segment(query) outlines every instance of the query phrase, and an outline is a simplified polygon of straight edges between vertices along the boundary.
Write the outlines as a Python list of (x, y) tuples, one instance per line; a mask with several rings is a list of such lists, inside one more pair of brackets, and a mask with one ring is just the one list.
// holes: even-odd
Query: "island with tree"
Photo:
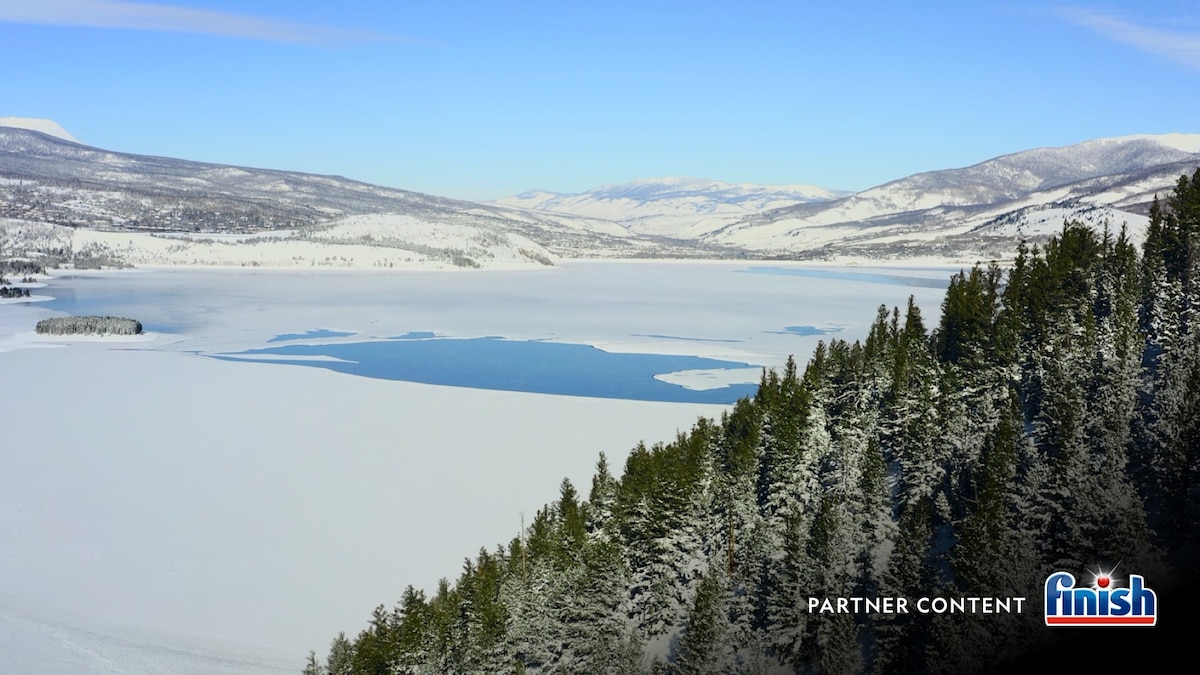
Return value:
[(35, 329), (38, 335), (139, 335), (143, 330), (141, 322), (132, 319), (107, 316), (70, 316), (44, 319), (38, 322)]

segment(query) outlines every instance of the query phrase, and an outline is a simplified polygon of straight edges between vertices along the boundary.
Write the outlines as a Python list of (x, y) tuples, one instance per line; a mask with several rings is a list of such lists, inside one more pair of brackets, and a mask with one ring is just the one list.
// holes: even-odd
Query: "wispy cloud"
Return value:
[(140, 30), (200, 34), (300, 44), (325, 44), (364, 41), (393, 40), (397, 38), (368, 32), (301, 24), (282, 20), (163, 4), (153, 4), (112, 0), (0, 0), (0, 22)]
[(1067, 20), (1090, 29), (1112, 40), (1145, 52), (1157, 55), (1191, 68), (1200, 69), (1200, 33), (1188, 33), (1144, 26), (1129, 22), (1108, 14), (1088, 9), (1076, 8), (1063, 8), (1058, 11)]

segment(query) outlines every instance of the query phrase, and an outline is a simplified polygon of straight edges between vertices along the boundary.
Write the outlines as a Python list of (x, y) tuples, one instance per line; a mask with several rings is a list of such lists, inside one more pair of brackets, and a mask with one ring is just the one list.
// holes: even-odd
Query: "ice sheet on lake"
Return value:
[[(532, 272), (419, 273), (124, 272), (58, 282), (77, 289), (73, 306), (7, 305), (0, 308), (0, 341), (31, 331), (37, 320), (70, 312), (125, 315), (151, 325), (174, 325), (176, 334), (141, 343), (80, 342), (61, 348), (0, 352), (0, 369), (6, 385), (6, 425), (0, 456), (0, 594), (20, 593), (109, 625), (129, 625), (251, 643), (265, 664), (281, 653), (294, 654), (297, 672), (310, 648), (322, 653), (336, 634), (364, 629), (375, 605), (397, 601), (407, 584), (432, 590), (441, 576), (456, 577), (464, 558), (511, 540), (539, 508), (556, 496), (563, 476), (585, 491), (600, 451), (618, 468), (636, 442), (670, 441), (702, 415), (716, 417), (729, 406), (629, 401), (488, 391), (351, 377), (322, 369), (225, 362), (194, 356), (261, 348), (274, 336), (330, 325), (375, 340), (432, 330), (439, 336), (545, 339), (637, 352), (686, 354), (777, 367), (792, 353), (803, 364), (821, 337), (765, 333), (794, 325), (846, 325), (839, 338), (863, 338), (881, 303), (903, 306), (911, 292), (933, 326), (942, 297), (939, 289), (739, 273), (732, 264), (567, 263), (556, 269)], [(10, 628), (50, 658), (76, 658), (53, 639), (42, 639), (23, 613), (0, 602)], [(108, 307), (88, 289), (102, 288), (121, 303)], [(706, 340), (667, 340), (634, 334), (694, 337)], [(693, 386), (717, 375), (689, 374)]]
[(758, 384), (762, 373), (761, 369), (702, 369), (679, 371), (654, 376), (656, 379), (692, 390), (703, 391), (723, 388), (739, 384)]

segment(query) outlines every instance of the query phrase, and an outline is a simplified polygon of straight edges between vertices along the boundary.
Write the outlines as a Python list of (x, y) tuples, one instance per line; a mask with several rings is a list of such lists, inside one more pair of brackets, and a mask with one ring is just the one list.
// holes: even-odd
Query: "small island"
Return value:
[(91, 335), (137, 335), (142, 333), (142, 326), (140, 322), (132, 319), (107, 316), (75, 316), (69, 317), (48, 318), (38, 322), (35, 329), (37, 334), (48, 335), (72, 335), (76, 334)]

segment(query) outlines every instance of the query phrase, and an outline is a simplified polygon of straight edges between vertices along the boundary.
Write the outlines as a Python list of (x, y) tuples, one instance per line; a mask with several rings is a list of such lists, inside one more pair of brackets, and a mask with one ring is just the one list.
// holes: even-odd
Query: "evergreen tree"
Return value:
[(307, 662), (302, 672), (302, 675), (326, 675), (327, 672), (323, 664), (318, 661), (315, 652), (310, 650)]
[[(933, 533), (933, 510), (929, 499), (925, 498), (906, 506), (901, 516), (898, 536), (884, 576), (881, 595), (888, 597), (918, 597), (929, 594), (935, 586), (931, 556)], [(885, 616), (879, 621), (876, 655), (877, 667), (881, 672), (890, 673), (918, 672), (925, 668), (930, 640), (930, 619), (925, 615), (914, 613)]]
[(611, 540), (615, 534), (612, 530), (614, 512), (616, 505), (618, 482), (611, 474), (606, 456), (602, 452), (598, 460), (589, 495), (585, 519), (589, 539), (607, 541)]
[(340, 633), (332, 642), (326, 662), (326, 669), (329, 675), (354, 675), (354, 648), (351, 642), (345, 637), (344, 633)]
[[(854, 560), (853, 533), (846, 526), (847, 515), (843, 504), (828, 495), (822, 500), (808, 539), (809, 557), (815, 564), (812, 589), (815, 596), (836, 598), (854, 596)], [(811, 636), (808, 642), (808, 660), (819, 673), (849, 673), (860, 672), (862, 668), (862, 656), (858, 641), (858, 626), (849, 614), (836, 614), (826, 619), (808, 623)]]
[(723, 600), (723, 590), (717, 576), (711, 574), (703, 577), (697, 586), (696, 593), (687, 615), (687, 621), (680, 638), (680, 652), (676, 662), (678, 672), (682, 675), (716, 675), (729, 672), (728, 659), (732, 650), (729, 627)]
[(398, 639), (398, 628), (381, 604), (374, 611), (369, 627), (360, 634), (354, 643), (352, 662), (352, 672), (356, 673), (376, 675), (387, 675), (393, 671), (393, 664), (399, 657), (400, 646)]

